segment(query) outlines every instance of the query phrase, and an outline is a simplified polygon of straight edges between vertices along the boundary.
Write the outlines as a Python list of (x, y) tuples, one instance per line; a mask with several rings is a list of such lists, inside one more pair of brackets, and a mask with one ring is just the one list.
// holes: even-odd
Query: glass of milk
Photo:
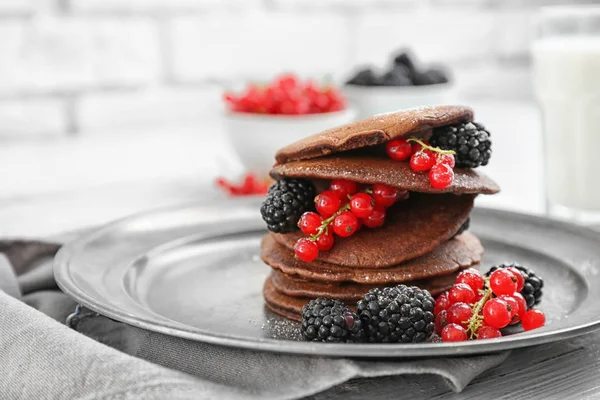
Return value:
[(548, 214), (555, 217), (567, 218), (579, 223), (592, 224), (600, 223), (600, 6), (545, 7), (539, 15), (537, 36), (533, 44), (533, 72), (535, 90), (543, 122), (546, 201)]

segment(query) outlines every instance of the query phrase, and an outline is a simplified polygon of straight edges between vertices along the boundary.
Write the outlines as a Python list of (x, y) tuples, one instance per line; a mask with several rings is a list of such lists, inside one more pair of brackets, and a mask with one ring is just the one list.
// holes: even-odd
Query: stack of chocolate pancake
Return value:
[(313, 181), (318, 191), (333, 179), (349, 180), (368, 185), (382, 184), (409, 191), (409, 199), (398, 202), (388, 209), (384, 225), (374, 229), (362, 229), (350, 237), (337, 239), (332, 250), (320, 252), (316, 261), (307, 263), (295, 258), (294, 245), (298, 239), (304, 236), (301, 231), (286, 233), (268, 233), (262, 241), (261, 257), (273, 270), (264, 285), (264, 296), (267, 307), (276, 313), (291, 319), (300, 320), (302, 306), (313, 298), (324, 297), (341, 300), (352, 306), (371, 288), (397, 285), (401, 283), (413, 285), (426, 289), (435, 295), (451, 287), (460, 269), (478, 266), (484, 251), (478, 238), (464, 229), (469, 219), (475, 197), (479, 194), (494, 194), (500, 190), (491, 179), (474, 170), (456, 168), (454, 183), (442, 190), (433, 188), (426, 173), (412, 171), (408, 162), (394, 161), (385, 155), (385, 142), (402, 137), (414, 137), (428, 141), (434, 128), (473, 121), (473, 111), (466, 107), (452, 106), (418, 108), (377, 116), (323, 132), (287, 146), (276, 153), (276, 163), (271, 172), (273, 179), (301, 178)]

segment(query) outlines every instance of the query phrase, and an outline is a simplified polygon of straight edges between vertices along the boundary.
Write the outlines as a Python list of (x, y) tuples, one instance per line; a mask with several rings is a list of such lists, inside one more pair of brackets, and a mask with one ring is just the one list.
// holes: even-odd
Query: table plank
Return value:
[(357, 400), (369, 397), (373, 398), (439, 399), (462, 399), (466, 400), (487, 399), (591, 399), (600, 398), (600, 331), (580, 337), (550, 344), (512, 351), (507, 361), (477, 378), (462, 392), (458, 394), (450, 392), (447, 387), (438, 377), (426, 376), (397, 376), (371, 379), (356, 379), (311, 397), (306, 400), (331, 400), (336, 399)]

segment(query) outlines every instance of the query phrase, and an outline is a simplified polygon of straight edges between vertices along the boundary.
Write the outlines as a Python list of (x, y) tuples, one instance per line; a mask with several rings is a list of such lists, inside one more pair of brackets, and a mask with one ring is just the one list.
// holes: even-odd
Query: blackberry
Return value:
[(398, 67), (399, 68), (394, 68), (384, 74), (382, 78), (382, 84), (386, 86), (411, 86), (413, 82), (411, 80), (406, 71), (402, 68)]
[(408, 71), (413, 72), (417, 70), (415, 63), (413, 60), (413, 56), (407, 51), (402, 51), (394, 57), (393, 62), (394, 66), (402, 66), (406, 67)]
[(267, 224), (267, 228), (271, 231), (277, 233), (284, 233), (294, 231), (298, 229), (297, 223), (304, 212), (314, 209), (314, 205), (315, 189), (313, 184), (309, 181), (301, 179), (284, 179), (276, 182), (269, 188), (266, 200), (262, 203), (260, 211), (263, 219)]
[(468, 230), (470, 226), (470, 216), (463, 224), (459, 229), (455, 236), (457, 236)]
[(492, 266), (485, 276), (490, 276), (496, 269), (514, 267), (520, 271), (525, 280), (525, 284), (523, 288), (520, 292), (526, 300), (528, 309), (532, 308), (541, 302), (542, 294), (542, 289), (544, 285), (543, 279), (531, 270), (525, 267), (515, 263), (510, 264), (501, 264), (497, 266)]
[(346, 83), (351, 85), (370, 86), (375, 86), (380, 84), (381, 80), (374, 71), (370, 68), (366, 68), (357, 72), (353, 77), (349, 79)]
[(430, 140), (431, 145), (446, 150), (455, 150), (456, 167), (463, 168), (475, 168), (481, 165), (487, 165), (492, 154), (490, 134), (482, 124), (469, 122), (465, 124), (446, 126), (434, 129), (433, 134)]
[(364, 342), (364, 331), (359, 317), (354, 313), (341, 301), (323, 298), (318, 298), (311, 301), (302, 308), (302, 318), (301, 331), (304, 339), (309, 341), (332, 342), (352, 342), (357, 343)]
[(422, 342), (428, 339), (434, 331), (434, 309), (435, 301), (428, 291), (414, 287), (408, 287), (404, 285), (379, 289), (372, 289), (357, 303), (357, 312), (363, 324), (367, 341), (379, 343), (386, 342), (395, 342), (412, 343)]

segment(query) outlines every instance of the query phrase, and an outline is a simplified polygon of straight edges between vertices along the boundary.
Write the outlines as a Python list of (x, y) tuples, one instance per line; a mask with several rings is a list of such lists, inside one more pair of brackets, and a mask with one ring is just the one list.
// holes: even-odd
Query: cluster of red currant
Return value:
[(233, 183), (221, 177), (216, 179), (216, 186), (226, 191), (229, 195), (234, 196), (257, 195), (263, 195), (267, 193), (270, 184), (268, 180), (262, 181), (258, 180), (253, 173), (247, 173), (244, 177), (241, 183)]
[(305, 212), (297, 223), (303, 233), (310, 236), (298, 240), (294, 246), (296, 257), (305, 262), (311, 262), (317, 258), (319, 251), (328, 251), (334, 246), (334, 234), (341, 237), (349, 237), (359, 230), (364, 226), (368, 228), (376, 228), (383, 225), (386, 215), (386, 209), (391, 206), (397, 201), (408, 199), (408, 192), (399, 190), (382, 184), (376, 184), (369, 188), (361, 190), (356, 182), (345, 180), (332, 180), (328, 190), (321, 193), (315, 199), (315, 207), (317, 212)]
[(483, 277), (477, 269), (469, 268), (459, 274), (453, 287), (448, 291), (440, 295), (436, 300), (434, 311), (436, 329), (444, 342), (464, 341), (470, 339), (488, 339), (502, 337), (501, 329), (509, 325), (520, 323), (526, 331), (538, 328), (545, 324), (545, 317), (542, 311), (534, 309), (527, 310), (527, 302), (520, 292), (524, 288), (525, 281), (523, 276), (517, 268), (499, 269), (493, 272), (488, 279)]
[(263, 86), (255, 84), (249, 84), (245, 90), (239, 95), (229, 92), (225, 92), (223, 98), (229, 110), (235, 112), (297, 115), (333, 112), (345, 109), (346, 105), (345, 99), (336, 88), (329, 86), (321, 86), (312, 81), (301, 81), (295, 75), (285, 74), (276, 78), (271, 82)]
[(433, 147), (425, 142), (415, 138), (400, 138), (387, 142), (386, 147), (386, 151), (389, 157), (397, 161), (407, 161), (410, 157), (410, 166), (413, 171), (421, 172), (429, 171), (429, 179), (432, 186), (437, 189), (443, 189), (451, 185), (454, 180), (454, 173), (453, 169), (455, 165), (454, 151), (450, 150), (443, 150), (438, 147)]

